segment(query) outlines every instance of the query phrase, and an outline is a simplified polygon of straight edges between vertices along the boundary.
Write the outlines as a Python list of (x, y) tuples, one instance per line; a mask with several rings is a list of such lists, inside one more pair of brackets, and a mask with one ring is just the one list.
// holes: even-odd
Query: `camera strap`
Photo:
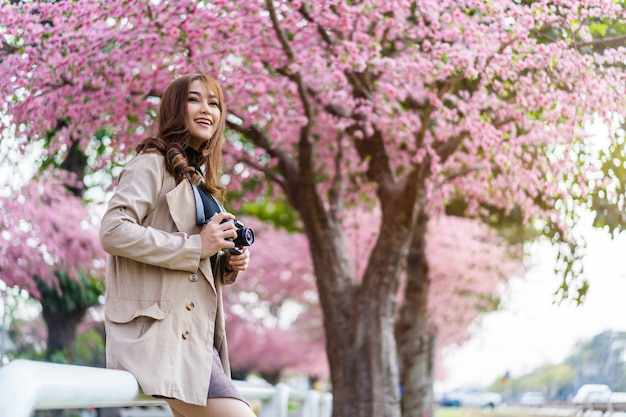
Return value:
[[(209, 221), (206, 217), (205, 205), (203, 201), (202, 197), (198, 188), (194, 183), (189, 173), (185, 173), (191, 185), (194, 195), (196, 210), (196, 223), (199, 227), (204, 225)], [(217, 212), (224, 212), (225, 210), (223, 206), (209, 193), (204, 193), (210, 198), (211, 198), (217, 208)]]

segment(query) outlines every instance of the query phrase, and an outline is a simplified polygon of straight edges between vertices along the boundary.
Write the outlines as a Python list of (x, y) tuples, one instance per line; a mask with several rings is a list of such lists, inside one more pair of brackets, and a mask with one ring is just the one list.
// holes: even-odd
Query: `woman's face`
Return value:
[(204, 142), (209, 141), (217, 129), (221, 114), (217, 97), (201, 80), (195, 80), (190, 84), (187, 101), (187, 107), (186, 124), (189, 131), (192, 136)]

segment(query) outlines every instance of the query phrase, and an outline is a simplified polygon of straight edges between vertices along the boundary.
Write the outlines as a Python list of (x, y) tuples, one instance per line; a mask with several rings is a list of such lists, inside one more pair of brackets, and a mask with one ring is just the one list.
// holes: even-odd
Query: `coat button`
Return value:
[(191, 311), (194, 310), (195, 306), (196, 305), (192, 302), (187, 302), (185, 306), (187, 310)]
[(191, 275), (190, 273), (189, 280), (192, 282), (197, 282), (198, 280), (198, 275), (196, 273), (192, 273)]
[(182, 332), (182, 335), (181, 335), (184, 340), (188, 340), (190, 338), (190, 334), (189, 331), (186, 330)]

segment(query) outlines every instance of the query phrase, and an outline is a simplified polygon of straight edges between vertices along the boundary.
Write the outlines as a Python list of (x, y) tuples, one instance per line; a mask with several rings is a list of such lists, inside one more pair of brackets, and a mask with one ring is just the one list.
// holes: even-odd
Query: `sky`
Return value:
[(605, 330), (626, 331), (626, 236), (619, 235), (612, 241), (608, 233), (583, 226), (587, 245), (587, 253), (584, 263), (585, 274), (591, 285), (584, 305), (576, 307), (572, 302), (558, 304), (553, 293), (558, 287), (559, 281), (553, 271), (555, 251), (547, 244), (535, 245), (531, 251), (532, 266), (524, 277), (512, 279), (503, 293), (503, 304), (500, 310), (485, 316), (473, 326), (471, 339), (460, 347), (448, 349), (444, 354), (444, 365), (447, 369), (447, 379), (435, 383), (435, 390), (440, 392), (459, 387), (485, 387), (509, 371), (512, 378), (524, 375), (543, 365), (562, 362), (572, 352), (576, 342), (589, 339)]

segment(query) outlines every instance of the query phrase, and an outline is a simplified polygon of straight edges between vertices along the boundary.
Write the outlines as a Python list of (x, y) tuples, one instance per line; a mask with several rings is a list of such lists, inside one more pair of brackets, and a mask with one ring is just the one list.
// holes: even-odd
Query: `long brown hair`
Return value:
[[(225, 187), (218, 182), (222, 165), (222, 145), (224, 138), (226, 113), (222, 89), (217, 80), (207, 74), (195, 73), (181, 76), (177, 78), (170, 84), (162, 95), (157, 119), (158, 135), (144, 139), (136, 148), (137, 152), (158, 152), (164, 155), (167, 170), (172, 174), (178, 183), (184, 179), (188, 172), (191, 176), (196, 185), (203, 183), (208, 191), (223, 203), (225, 198)], [(197, 161), (197, 165), (204, 168), (204, 178), (190, 162), (185, 154), (191, 139), (191, 135), (185, 123), (187, 110), (187, 102), (190, 85), (194, 81), (202, 81), (206, 87), (216, 95), (221, 113), (217, 128), (211, 139), (200, 148), (201, 154)]]

